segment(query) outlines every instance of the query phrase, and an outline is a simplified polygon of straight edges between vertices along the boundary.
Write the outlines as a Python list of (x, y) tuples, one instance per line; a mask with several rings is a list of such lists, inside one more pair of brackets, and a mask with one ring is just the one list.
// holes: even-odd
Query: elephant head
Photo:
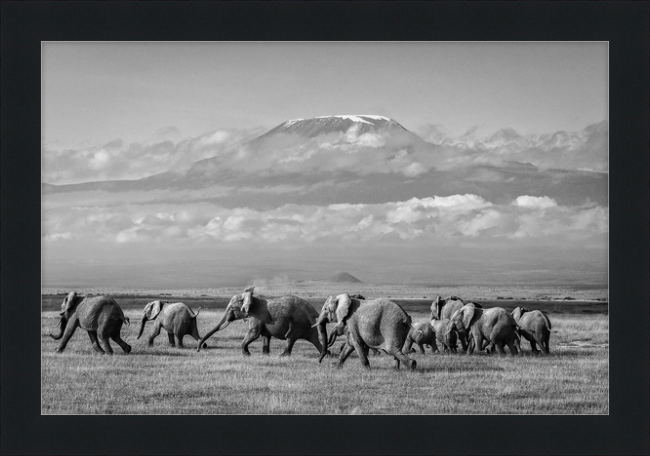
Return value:
[[(320, 341), (323, 348), (319, 362), (321, 362), (327, 352), (327, 348), (335, 343), (337, 336), (344, 333), (346, 326), (346, 319), (351, 309), (352, 301), (349, 295), (344, 293), (337, 296), (329, 296), (322, 307), (320, 314), (316, 322), (313, 326), (318, 328)], [(326, 329), (327, 322), (336, 322), (337, 324), (332, 333), (328, 341)]]
[(442, 298), (438, 295), (434, 301), (433, 302), (430, 308), (431, 312), (431, 319), (440, 319), (440, 314), (442, 306), (441, 303)]
[(50, 335), (53, 339), (57, 340), (61, 339), (63, 335), (69, 320), (76, 310), (77, 306), (82, 299), (82, 297), (79, 297), (75, 291), (71, 291), (64, 299), (61, 306), (60, 318), (59, 327), (60, 331), (58, 335), (54, 335), (50, 333)]
[(227, 327), (231, 322), (241, 319), (246, 319), (249, 315), (251, 309), (254, 304), (253, 293), (254, 287), (246, 289), (243, 293), (233, 296), (226, 308), (223, 316), (219, 323), (200, 340), (197, 351), (200, 351), (200, 349), (206, 340), (216, 332)]
[(155, 320), (161, 311), (164, 305), (168, 303), (168, 301), (155, 300), (149, 303), (145, 306), (137, 339), (138, 339), (142, 336), (145, 326), (146, 322), (151, 320)]
[(253, 304), (253, 297), (254, 287), (250, 287), (244, 291), (241, 295), (241, 310), (247, 317), (250, 313), (251, 307)]
[(449, 322), (445, 336), (449, 335), (453, 331), (457, 332), (464, 350), (467, 348), (468, 342), (468, 332), (474, 321), (480, 317), (481, 311), (477, 311), (482, 308), (471, 303), (464, 306), (453, 314)]

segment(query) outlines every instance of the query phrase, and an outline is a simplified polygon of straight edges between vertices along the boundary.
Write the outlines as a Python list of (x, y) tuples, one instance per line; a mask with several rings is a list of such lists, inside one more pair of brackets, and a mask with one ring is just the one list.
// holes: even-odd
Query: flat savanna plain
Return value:
[[(131, 320), (131, 326), (122, 328), (122, 336), (134, 349), (129, 356), (113, 343), (115, 356), (102, 356), (94, 352), (85, 331), (78, 329), (63, 354), (53, 353), (58, 344), (47, 335), (55, 329), (63, 295), (42, 295), (42, 413), (47, 414), (608, 414), (608, 303), (604, 301), (566, 301), (540, 300), (531, 295), (524, 299), (475, 299), (486, 307), (500, 306), (509, 310), (522, 305), (547, 311), (553, 324), (550, 356), (534, 356), (527, 341), (522, 341), (523, 355), (518, 357), (478, 354), (412, 354), (419, 364), (416, 371), (395, 371), (393, 358), (384, 354), (370, 357), (371, 370), (364, 370), (354, 353), (340, 370), (332, 366), (336, 358), (326, 358), (318, 365), (318, 351), (307, 341), (297, 341), (291, 357), (279, 357), (285, 341), (271, 339), (271, 356), (261, 355), (261, 338), (249, 345), (253, 356), (243, 357), (239, 346), (248, 326), (243, 320), (234, 322), (207, 340), (209, 347), (197, 353), (195, 340), (185, 337), (185, 348), (171, 348), (163, 331), (150, 349), (146, 341), (154, 323), (149, 323), (141, 339), (135, 340), (143, 306), (153, 299), (181, 300), (194, 309), (203, 306), (198, 321), (201, 336), (216, 326), (230, 296), (212, 297), (202, 293), (160, 294), (113, 294)], [(394, 298), (412, 317), (414, 322), (427, 321), (432, 297), (414, 299)], [(326, 296), (304, 296), (319, 311)]]

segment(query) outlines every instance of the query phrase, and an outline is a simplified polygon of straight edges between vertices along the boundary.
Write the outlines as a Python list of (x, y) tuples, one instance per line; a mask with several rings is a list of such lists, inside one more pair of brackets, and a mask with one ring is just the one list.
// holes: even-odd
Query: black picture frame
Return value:
[[(649, 265), (649, 173), (648, 161), (649, 2), (131, 2), (26, 2), (2, 2), (1, 207), (1, 414), (1, 454), (628, 454), (649, 453)], [(41, 41), (240, 41), (609, 41), (610, 62), (610, 413), (605, 416), (324, 416), (42, 416), (40, 412), (40, 254), (41, 250), (40, 193), (40, 53)]]

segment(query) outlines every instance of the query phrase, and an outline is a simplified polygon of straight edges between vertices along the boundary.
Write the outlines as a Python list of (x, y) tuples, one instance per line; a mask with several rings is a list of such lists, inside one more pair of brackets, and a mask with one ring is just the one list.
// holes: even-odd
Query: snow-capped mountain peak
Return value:
[(322, 134), (335, 132), (344, 133), (353, 127), (360, 134), (367, 132), (390, 131), (398, 130), (401, 131), (407, 131), (404, 127), (394, 120), (384, 116), (374, 115), (335, 115), (333, 116), (321, 116), (307, 119), (303, 118), (288, 120), (269, 131), (263, 137), (277, 133), (285, 133), (309, 137), (313, 137)]

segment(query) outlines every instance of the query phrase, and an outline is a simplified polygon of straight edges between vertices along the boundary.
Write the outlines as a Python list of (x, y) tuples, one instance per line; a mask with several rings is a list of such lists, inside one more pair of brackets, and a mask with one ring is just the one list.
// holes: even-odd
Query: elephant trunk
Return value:
[(147, 317), (145, 316), (144, 316), (141, 321), (141, 322), (137, 338), (138, 340), (142, 336), (145, 326), (145, 325), (147, 321)]
[(67, 325), (67, 319), (63, 317), (62, 317), (59, 323), (59, 327), (60, 331), (58, 335), (53, 335), (52, 333), (48, 334), (55, 340), (58, 340), (62, 338), (66, 327)]
[(328, 352), (328, 340), (326, 327), (327, 321), (324, 319), (319, 318), (320, 323), (317, 327), (320, 341), (322, 349), (321, 354), (319, 358), (319, 362), (320, 364)]
[(337, 339), (338, 335), (338, 331), (334, 330), (330, 335), (328, 343), (328, 348), (332, 346), (333, 346)]
[(228, 319), (229, 313), (229, 309), (227, 309), (223, 316), (220, 322), (211, 330), (206, 334), (203, 337), (198, 343), (197, 352), (199, 351), (204, 344), (206, 340), (210, 337), (216, 332), (228, 326), (230, 322)]

